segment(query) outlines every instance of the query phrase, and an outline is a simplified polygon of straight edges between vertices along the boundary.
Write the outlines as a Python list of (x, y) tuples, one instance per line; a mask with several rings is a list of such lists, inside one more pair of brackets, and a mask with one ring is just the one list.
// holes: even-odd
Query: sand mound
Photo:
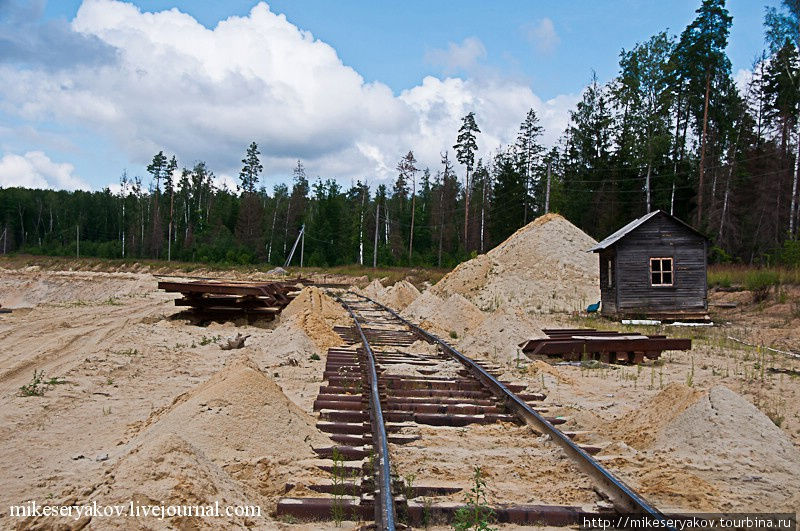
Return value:
[(750, 468), (755, 472), (785, 472), (800, 476), (800, 452), (784, 432), (765, 415), (746, 399), (724, 386), (716, 386), (671, 421), (658, 435), (653, 446), (658, 449), (673, 449), (681, 455), (697, 460), (705, 461), (718, 467)]
[(485, 318), (484, 314), (471, 302), (459, 294), (455, 294), (443, 299), (427, 290), (405, 309), (402, 314), (405, 318), (417, 323), (422, 327), (446, 340), (454, 339), (450, 332), (456, 333), (456, 338), (464, 335), (467, 330), (479, 326)]
[(303, 330), (321, 351), (325, 351), (329, 348), (343, 344), (342, 338), (332, 330), (335, 324), (349, 324), (350, 317), (341, 305), (328, 296), (317, 287), (305, 287), (301, 292), (283, 311), (281, 315), (281, 327), (288, 326), (295, 326)]
[[(520, 311), (513, 311), (509, 309), (501, 309), (485, 318), (480, 325), (469, 330), (467, 336), (458, 342), (458, 348), (463, 352), (469, 352), (471, 356), (482, 356), (497, 361), (504, 362), (516, 360), (519, 349), (517, 345), (526, 339), (545, 336), (539, 327), (526, 315)], [(524, 355), (520, 354), (520, 358), (527, 359)]]
[[(232, 505), (254, 505), (256, 500), (250, 492), (210, 459), (202, 451), (182, 437), (173, 433), (166, 433), (152, 437), (121, 460), (112, 468), (109, 481), (94, 495), (105, 503), (128, 503), (132, 501), (137, 505), (212, 505), (218, 502), (221, 507)], [(213, 518), (193, 517), (175, 517), (168, 520), (178, 528), (191, 528), (208, 529), (215, 528), (220, 522)], [(227, 528), (245, 527), (245, 518), (232, 517), (224, 522)], [(123, 528), (132, 524), (129, 519), (107, 519), (102, 525), (116, 524)], [(139, 525), (150, 527), (153, 517), (136, 519)], [(262, 507), (262, 517), (248, 522), (259, 521), (263, 524), (269, 520), (266, 512)]]
[(596, 241), (558, 214), (548, 214), (537, 219), (520, 229), (487, 254), (461, 264), (438, 282), (431, 290), (439, 296), (455, 293), (463, 295), (485, 311), (508, 306), (539, 312), (579, 310), (600, 299), (598, 281), (598, 260), (594, 254), (586, 252)]
[(315, 419), (289, 400), (275, 382), (262, 373), (248, 357), (243, 356), (222, 369), (206, 382), (179, 396), (172, 405), (151, 415), (132, 443), (136, 447), (116, 464), (109, 495), (124, 500), (146, 492), (151, 499), (155, 493), (164, 501), (204, 503), (215, 500), (260, 502), (269, 513), (289, 482), (300, 486), (324, 480), (328, 475), (312, 465), (315, 455), (311, 446), (330, 446), (332, 442), (315, 428)]
[(437, 311), (444, 304), (444, 300), (440, 297), (434, 294), (430, 289), (424, 292), (400, 313), (404, 317), (413, 321), (419, 321), (426, 318)]
[[(637, 477), (642, 492), (652, 496), (663, 505), (696, 510), (743, 509), (765, 511), (794, 510), (799, 498), (795, 484), (800, 472), (800, 452), (785, 433), (746, 399), (723, 386), (714, 387), (705, 394), (679, 384), (671, 384), (639, 411), (633, 412), (612, 425), (612, 432), (622, 433), (632, 446), (647, 447), (640, 455), (621, 465)], [(757, 499), (753, 496), (754, 482), (759, 493)]]
[(397, 311), (403, 310), (416, 300), (420, 295), (419, 290), (412, 284), (405, 280), (401, 280), (383, 291), (379, 296), (377, 300), (383, 304)]
[(641, 407), (627, 414), (610, 425), (610, 432), (615, 434), (616, 438), (623, 441), (632, 448), (643, 449), (651, 446), (663, 429), (679, 415), (703, 396), (702, 392), (679, 383), (671, 383)]
[(275, 461), (284, 463), (315, 456), (309, 446), (330, 442), (315, 427), (314, 420), (288, 399), (275, 382), (260, 371), (248, 357), (243, 356), (216, 373), (206, 382), (179, 396), (172, 405), (147, 420), (149, 436), (159, 433), (178, 433), (185, 437), (189, 435), (192, 442), (213, 458), (269, 455)]
[(361, 291), (362, 294), (374, 300), (378, 300), (384, 292), (385, 288), (378, 279), (375, 279), (362, 290)]
[(307, 311), (311, 311), (323, 318), (329, 320), (349, 319), (349, 315), (340, 304), (326, 294), (320, 289), (314, 286), (310, 286), (302, 289), (300, 293), (285, 307), (281, 314), (282, 317), (290, 317)]

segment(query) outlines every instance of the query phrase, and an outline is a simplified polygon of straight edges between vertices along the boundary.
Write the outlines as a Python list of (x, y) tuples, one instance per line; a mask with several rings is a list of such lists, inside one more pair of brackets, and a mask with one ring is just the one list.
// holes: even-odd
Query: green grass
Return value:
[(44, 375), (44, 371), (38, 371), (34, 370), (33, 376), (30, 382), (20, 387), (20, 395), (28, 397), (31, 396), (43, 396), (47, 389), (47, 385), (43, 382)]
[(758, 267), (739, 265), (729, 265), (713, 265), (708, 267), (708, 287), (737, 288), (752, 291), (764, 290), (779, 285), (800, 285), (800, 268), (770, 267)]

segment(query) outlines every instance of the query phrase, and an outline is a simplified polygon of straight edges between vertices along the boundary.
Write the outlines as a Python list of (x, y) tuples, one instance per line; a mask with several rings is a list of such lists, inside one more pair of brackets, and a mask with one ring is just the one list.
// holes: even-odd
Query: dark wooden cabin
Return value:
[(707, 318), (707, 238), (684, 222), (662, 211), (657, 210), (631, 222), (612, 234), (588, 251), (599, 253), (601, 300), (601, 314), (612, 317), (645, 317), (665, 319), (690, 319)]

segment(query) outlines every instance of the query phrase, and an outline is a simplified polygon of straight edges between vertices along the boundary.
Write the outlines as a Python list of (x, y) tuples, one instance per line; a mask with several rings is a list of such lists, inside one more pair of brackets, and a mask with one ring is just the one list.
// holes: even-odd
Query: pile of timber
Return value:
[(234, 318), (242, 316), (263, 318), (271, 320), (286, 307), (308, 281), (299, 278), (293, 281), (246, 282), (210, 280), (174, 281), (163, 280), (158, 282), (158, 288), (167, 292), (181, 293), (183, 297), (175, 300), (175, 306), (189, 306), (194, 314), (207, 318)]
[(588, 329), (544, 329), (543, 331), (548, 337), (540, 339), (532, 339), (518, 344), (526, 355), (532, 358), (537, 356), (560, 357), (568, 361), (596, 360), (607, 363), (642, 363), (644, 358), (657, 359), (664, 350), (691, 350), (691, 339), (677, 338), (668, 338), (664, 335), (652, 335), (630, 334), (613, 331), (601, 331)]

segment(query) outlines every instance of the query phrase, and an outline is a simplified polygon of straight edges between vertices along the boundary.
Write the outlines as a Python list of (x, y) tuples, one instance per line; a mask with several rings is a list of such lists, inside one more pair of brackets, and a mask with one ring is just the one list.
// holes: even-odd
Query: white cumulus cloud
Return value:
[(70, 163), (55, 163), (44, 153), (40, 151), (32, 151), (21, 155), (10, 153), (0, 158), (0, 187), (22, 187), (42, 189), (49, 188), (65, 189), (69, 190), (80, 189), (88, 190), (89, 186), (78, 177), (73, 174), (74, 168)]
[[(71, 24), (72, 30), (113, 50), (113, 61), (78, 63), (58, 69), (43, 67), (22, 69), (10, 64), (0, 65), (0, 110), (33, 124), (51, 122), (83, 128), (111, 141), (127, 158), (119, 166), (146, 165), (158, 150), (176, 154), (184, 166), (202, 160), (219, 176), (237, 176), (244, 150), (252, 140), (258, 143), (267, 176), (288, 176), (298, 159), (302, 159), (310, 176), (378, 179), (394, 177), (396, 162), (411, 148), (422, 166), (439, 167), (439, 152), (452, 148), (462, 116), (474, 110), (482, 133), (477, 141), (484, 156), (504, 143), (512, 142), (529, 108), (536, 108), (548, 133), (545, 140), (551, 143), (566, 127), (568, 108), (575, 102), (575, 95), (543, 101), (525, 84), (488, 75), (488, 79), (426, 77), (421, 84), (397, 95), (382, 82), (367, 83), (357, 71), (343, 63), (333, 48), (270, 10), (266, 2), (255, 5), (247, 16), (227, 18), (211, 30), (177, 9), (151, 13), (119, 0), (84, 0)], [(482, 43), (473, 37), (428, 55), (445, 68), (469, 70), (487, 55)], [(79, 186), (66, 179), (62, 185), (51, 176), (43, 181), (54, 187)]]

